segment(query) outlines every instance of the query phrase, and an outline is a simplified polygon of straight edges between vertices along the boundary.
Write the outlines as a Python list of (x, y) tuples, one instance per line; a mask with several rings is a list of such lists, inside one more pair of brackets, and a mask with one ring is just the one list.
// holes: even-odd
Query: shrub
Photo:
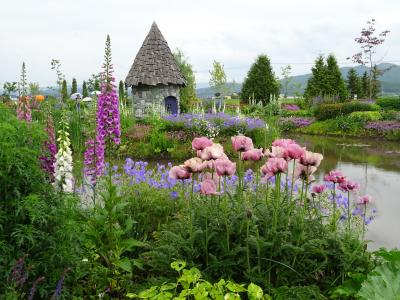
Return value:
[(381, 107), (375, 104), (370, 104), (353, 101), (353, 102), (342, 103), (328, 104), (322, 104), (318, 106), (315, 111), (315, 115), (318, 120), (322, 120), (331, 119), (342, 115), (346, 115), (356, 111), (379, 111)]
[(286, 116), (301, 117), (307, 117), (312, 116), (312, 111), (308, 110), (282, 110), (282, 116)]
[(400, 110), (400, 97), (384, 97), (386, 98), (381, 98), (376, 101), (376, 103), (380, 106), (385, 109), (391, 109)]
[(349, 117), (350, 117), (350, 119), (356, 122), (360, 122), (377, 121), (382, 119), (382, 116), (380, 112), (378, 111), (355, 111), (357, 112), (352, 112)]
[(384, 120), (393, 120), (400, 121), (400, 111), (392, 110), (383, 110), (381, 113), (383, 121)]

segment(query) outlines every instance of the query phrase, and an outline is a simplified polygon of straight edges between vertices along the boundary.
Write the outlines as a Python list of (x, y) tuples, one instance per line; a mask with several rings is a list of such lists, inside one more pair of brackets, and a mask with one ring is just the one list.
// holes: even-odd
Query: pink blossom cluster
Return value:
[(85, 142), (86, 148), (84, 155), (84, 173), (87, 178), (92, 185), (96, 184), (97, 180), (103, 173), (105, 166), (104, 154), (105, 150), (103, 141), (98, 139), (99, 138), (93, 139), (89, 139)]
[(19, 120), (24, 120), (27, 122), (31, 122), (32, 120), (30, 105), (30, 100), (28, 96), (21, 96), (18, 101), (17, 108), (17, 116)]

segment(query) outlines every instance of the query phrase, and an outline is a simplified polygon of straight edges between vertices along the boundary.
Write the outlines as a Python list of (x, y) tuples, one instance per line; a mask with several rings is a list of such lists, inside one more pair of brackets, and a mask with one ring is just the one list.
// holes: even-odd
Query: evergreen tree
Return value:
[(344, 102), (348, 98), (347, 90), (345, 82), (342, 77), (337, 61), (334, 55), (330, 54), (327, 58), (326, 62), (327, 62), (326, 72), (327, 78), (327, 85), (326, 94), (330, 96), (334, 96), (334, 98)]
[(120, 79), (119, 86), (119, 102), (123, 104), (125, 104), (125, 86), (123, 81), (121, 80)]
[(361, 93), (360, 98), (364, 98), (368, 96), (369, 94), (369, 78), (368, 73), (369, 72), (365, 71), (361, 79)]
[(269, 102), (273, 97), (278, 97), (280, 87), (278, 82), (272, 69), (269, 58), (265, 55), (260, 55), (253, 64), (248, 72), (243, 84), (241, 92), (242, 98), (245, 101), (249, 101), (254, 95), (254, 99), (261, 101), (265, 104)]
[(312, 74), (308, 81), (305, 89), (304, 96), (306, 99), (311, 100), (316, 97), (321, 97), (325, 96), (326, 92), (327, 80), (326, 76), (327, 68), (324, 61), (324, 57), (320, 54), (315, 61), (315, 63), (311, 70)]
[(99, 79), (95, 79), (94, 84), (94, 91), (100, 91), (100, 80)]
[(180, 111), (183, 112), (188, 111), (189, 107), (189, 102), (196, 99), (196, 83), (192, 65), (188, 62), (183, 52), (178, 48), (173, 54), (176, 61), (180, 69), (181, 74), (182, 74), (186, 81), (186, 86), (180, 89)]
[(61, 97), (62, 101), (64, 102), (66, 101), (68, 97), (67, 84), (66, 80), (64, 79), (62, 82)]
[(213, 68), (209, 73), (211, 78), (210, 79), (209, 84), (213, 89), (215, 93), (219, 93), (223, 96), (227, 91), (226, 87), (227, 79), (226, 73), (225, 73), (223, 64), (219, 62), (214, 60), (213, 63)]
[(86, 81), (83, 81), (82, 90), (82, 94), (83, 98), (88, 97), (89, 93), (88, 95), (88, 91)]
[(71, 90), (71, 94), (77, 93), (78, 91), (77, 86), (77, 82), (75, 78), (73, 78), (72, 83)]
[(347, 86), (348, 92), (352, 100), (353, 99), (355, 98), (355, 95), (357, 95), (358, 99), (361, 95), (360, 91), (361, 89), (361, 84), (360, 79), (357, 74), (356, 70), (353, 68), (352, 68), (348, 71), (347, 78)]

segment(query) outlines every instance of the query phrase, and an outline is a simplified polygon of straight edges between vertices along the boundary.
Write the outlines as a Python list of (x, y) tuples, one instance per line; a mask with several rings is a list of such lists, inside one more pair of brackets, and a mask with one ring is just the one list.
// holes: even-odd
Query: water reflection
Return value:
[(376, 249), (380, 247), (384, 247), (391, 248), (396, 247), (400, 248), (400, 143), (376, 140), (357, 139), (309, 136), (305, 135), (300, 135), (296, 136), (289, 136), (300, 144), (306, 146), (308, 150), (315, 152), (319, 152), (324, 155), (324, 159), (316, 176), (318, 180), (322, 180), (323, 175), (330, 170), (335, 169), (340, 169), (350, 178), (358, 182), (362, 185), (361, 194), (371, 194), (375, 200), (374, 204), (378, 210), (378, 217), (369, 227), (367, 238), (373, 241), (369, 245), (369, 249)]

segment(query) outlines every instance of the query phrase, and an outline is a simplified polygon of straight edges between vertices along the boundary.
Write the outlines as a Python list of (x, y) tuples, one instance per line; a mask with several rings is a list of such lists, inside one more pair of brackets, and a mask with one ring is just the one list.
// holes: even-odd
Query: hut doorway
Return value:
[(166, 111), (167, 111), (171, 114), (178, 114), (178, 103), (176, 98), (172, 96), (169, 96), (164, 99), (164, 100)]

